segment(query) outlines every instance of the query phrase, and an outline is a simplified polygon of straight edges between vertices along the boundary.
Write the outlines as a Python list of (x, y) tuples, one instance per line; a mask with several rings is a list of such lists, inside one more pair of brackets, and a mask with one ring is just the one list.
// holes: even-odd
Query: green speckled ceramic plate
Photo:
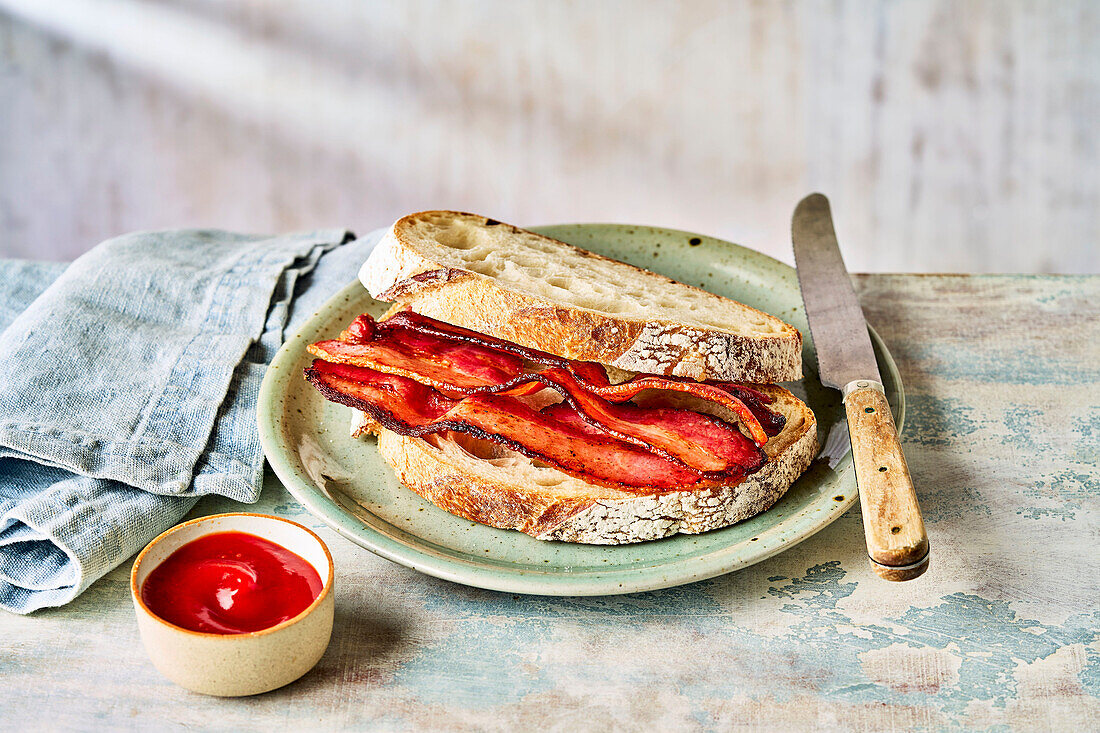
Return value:
[[(818, 460), (771, 510), (739, 524), (699, 535), (680, 535), (656, 541), (610, 547), (539, 541), (521, 533), (484, 526), (447, 514), (400, 485), (372, 443), (349, 438), (350, 410), (324, 400), (301, 376), (311, 359), (304, 347), (314, 341), (335, 337), (358, 312), (380, 313), (385, 309), (356, 282), (341, 290), (286, 343), (271, 364), (261, 388), (258, 418), (261, 440), (270, 465), (287, 488), (307, 509), (346, 538), (386, 558), (431, 575), (461, 583), (501, 591), (547, 595), (597, 595), (644, 591), (683, 584), (734, 571), (778, 553), (820, 530), (845, 512), (857, 498), (850, 455), (832, 469)], [(544, 227), (536, 230), (601, 254), (632, 263), (770, 312), (800, 329), (805, 337), (803, 382), (788, 386), (808, 403), (818, 418), (820, 443), (844, 415), (837, 392), (823, 388), (816, 378), (816, 362), (794, 269), (759, 253), (723, 241), (680, 231), (623, 225), (581, 224)], [(896, 422), (902, 424), (905, 400), (896, 366), (878, 336), (871, 334)]]

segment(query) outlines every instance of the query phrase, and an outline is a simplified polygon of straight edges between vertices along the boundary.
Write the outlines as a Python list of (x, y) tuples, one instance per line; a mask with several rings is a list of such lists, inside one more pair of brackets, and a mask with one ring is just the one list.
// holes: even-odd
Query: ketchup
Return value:
[(168, 622), (192, 631), (219, 634), (247, 633), (269, 628), (298, 615), (318, 597), (322, 588), (321, 578), (313, 566), (296, 554), (279, 545), (254, 535), (235, 531), (207, 534), (180, 547), (148, 575), (141, 589), (142, 600), (152, 613)]

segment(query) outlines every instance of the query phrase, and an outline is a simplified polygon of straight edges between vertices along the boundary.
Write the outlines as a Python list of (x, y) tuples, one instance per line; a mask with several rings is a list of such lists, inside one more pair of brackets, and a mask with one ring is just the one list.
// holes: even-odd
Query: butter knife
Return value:
[(799, 281), (818, 361), (820, 382), (824, 385), (842, 391), (868, 551), (872, 567), (884, 579), (895, 581), (914, 579), (926, 571), (929, 559), (929, 545), (916, 494), (881, 380), (864, 317), (839, 250), (828, 199), (818, 192), (803, 199), (796, 208), (792, 220), (792, 240)]

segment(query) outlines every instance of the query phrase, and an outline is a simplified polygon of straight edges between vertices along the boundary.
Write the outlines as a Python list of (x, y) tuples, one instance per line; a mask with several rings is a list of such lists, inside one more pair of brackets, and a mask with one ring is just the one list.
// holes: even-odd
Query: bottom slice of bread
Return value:
[(380, 453), (406, 487), (452, 514), (487, 525), (522, 531), (539, 539), (594, 544), (622, 544), (657, 539), (679, 533), (696, 534), (740, 522), (770, 508), (810, 464), (817, 451), (816, 419), (807, 406), (786, 390), (769, 384), (764, 388), (775, 400), (771, 407), (787, 416), (785, 428), (764, 446), (768, 461), (760, 470), (733, 484), (642, 495), (590, 484), (514, 452), (480, 443), (463, 445), (441, 437), (412, 438), (381, 429), (357, 412), (352, 434), (377, 433)]

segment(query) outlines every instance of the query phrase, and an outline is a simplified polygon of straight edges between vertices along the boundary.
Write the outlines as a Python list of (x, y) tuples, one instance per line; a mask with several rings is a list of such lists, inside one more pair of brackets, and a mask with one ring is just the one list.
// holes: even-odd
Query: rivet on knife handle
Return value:
[(922, 574), (928, 567), (929, 544), (912, 480), (901, 447), (889, 405), (880, 384), (865, 379), (846, 385), (843, 391), (868, 552), (873, 568), (884, 579), (898, 581), (909, 580)]

